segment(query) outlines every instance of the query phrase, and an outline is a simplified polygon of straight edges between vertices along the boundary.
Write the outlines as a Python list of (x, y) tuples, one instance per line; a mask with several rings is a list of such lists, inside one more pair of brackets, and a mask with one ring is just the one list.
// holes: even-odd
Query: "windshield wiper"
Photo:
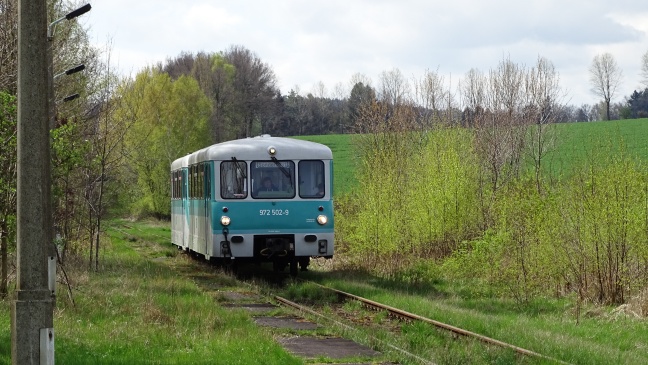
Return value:
[(244, 163), (237, 160), (236, 157), (232, 156), (231, 159), (235, 164), (237, 170), (244, 179), (248, 178), (247, 177), (245, 172), (241, 167), (239, 164), (240, 163)]
[(291, 173), (278, 161), (276, 157), (272, 156), (271, 158), (272, 160), (278, 167), (282, 172), (288, 179), (291, 186), (292, 186), (292, 180)]

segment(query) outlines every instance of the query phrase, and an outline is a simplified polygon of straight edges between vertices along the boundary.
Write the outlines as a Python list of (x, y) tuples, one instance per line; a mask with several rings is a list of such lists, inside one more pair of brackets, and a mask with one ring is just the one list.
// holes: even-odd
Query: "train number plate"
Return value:
[(289, 210), (287, 209), (284, 210), (280, 209), (261, 209), (260, 211), (259, 209), (260, 216), (288, 216), (289, 214)]

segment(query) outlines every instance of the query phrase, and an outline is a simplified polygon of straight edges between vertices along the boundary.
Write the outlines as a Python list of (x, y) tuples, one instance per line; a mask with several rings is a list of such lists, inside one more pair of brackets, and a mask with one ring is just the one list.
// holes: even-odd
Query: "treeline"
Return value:
[(315, 96), (311, 93), (304, 96), (293, 90), (287, 95), (283, 95), (276, 85), (277, 81), (272, 68), (251, 51), (241, 46), (233, 46), (223, 52), (213, 53), (182, 54), (152, 68), (151, 72), (167, 73), (173, 81), (183, 76), (195, 78), (203, 92), (211, 101), (213, 107), (209, 122), (213, 143), (262, 134), (270, 134), (280, 136), (300, 135), (339, 134), (351, 132), (352, 118), (352, 111), (366, 97), (357, 93), (374, 93), (366, 88), (356, 88), (349, 98), (330, 98), (322, 96)]
[[(232, 46), (226, 51), (215, 53), (185, 53), (157, 65), (152, 70), (169, 74), (172, 79), (184, 76), (195, 78), (206, 96), (211, 99), (214, 107), (210, 121), (213, 142), (262, 134), (270, 134), (278, 136), (336, 134), (354, 133), (357, 122), (357, 111), (363, 103), (372, 100), (387, 100), (391, 91), (384, 88), (399, 86), (404, 96), (416, 98), (421, 92), (420, 80), (403, 78), (398, 69), (382, 72), (377, 86), (372, 86), (374, 81), (361, 74), (354, 75), (347, 85), (336, 85), (335, 96), (329, 96), (325, 85), (319, 82), (312, 92), (303, 93), (299, 90), (291, 90), (283, 96), (276, 85), (277, 81), (271, 67), (263, 62), (251, 51), (241, 46)], [(593, 105), (585, 104), (577, 106), (562, 103), (555, 106), (555, 123), (596, 121), (606, 119), (606, 104), (602, 101)], [(648, 114), (648, 93), (634, 91), (625, 101), (610, 104), (610, 119), (636, 118)], [(443, 105), (420, 105), (421, 109), (447, 109), (456, 115), (456, 124), (469, 125), (469, 106), (458, 103)], [(436, 75), (437, 88), (446, 88), (443, 77), (435, 72), (426, 72)], [(386, 85), (397, 73), (399, 85)], [(443, 92), (460, 94), (461, 90)], [(466, 79), (459, 83), (471, 82)], [(469, 74), (480, 70), (470, 70)]]

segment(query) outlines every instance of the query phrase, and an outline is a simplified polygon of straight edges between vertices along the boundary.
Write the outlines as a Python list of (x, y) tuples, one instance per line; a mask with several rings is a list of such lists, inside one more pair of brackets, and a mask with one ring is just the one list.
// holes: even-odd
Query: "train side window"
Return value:
[(177, 171), (173, 171), (172, 174), (172, 180), (171, 184), (172, 192), (171, 191), (173, 200), (178, 198), (178, 173)]
[(204, 164), (202, 163), (198, 165), (198, 181), (199, 179), (198, 186), (198, 198), (204, 198), (205, 194), (204, 193)]
[(177, 199), (178, 195), (177, 183), (178, 181), (177, 171), (174, 171), (172, 175), (172, 197), (173, 199)]
[(188, 172), (187, 180), (188, 188), (188, 192), (187, 190), (188, 195), (188, 199), (191, 199), (193, 194), (192, 192), (193, 184), (193, 168), (190, 166), (189, 165)]
[(194, 195), (194, 184), (195, 186), (194, 179), (194, 170), (193, 166), (190, 166), (189, 169), (189, 182), (188, 180), (189, 186), (189, 199), (192, 199)]
[(243, 199), (247, 197), (248, 193), (247, 166), (247, 162), (235, 160), (237, 161), (225, 161), (221, 162), (220, 171), (220, 194), (223, 199)]
[(188, 184), (187, 188), (188, 199), (191, 199), (192, 195), (193, 181), (193, 169), (190, 165), (188, 169), (187, 184)]
[(299, 167), (299, 193), (300, 197), (309, 199), (316, 198), (324, 198), (326, 186), (324, 176), (324, 165), (323, 161), (317, 160), (304, 160), (299, 162), (298, 169)]
[(211, 193), (212, 189), (211, 184), (211, 166), (209, 163), (205, 163), (204, 167), (205, 175), (205, 198), (207, 199), (211, 199)]
[(182, 198), (182, 188), (181, 190), (182, 184), (182, 173), (179, 169), (177, 172), (176, 170), (176, 178), (175, 191), (175, 195), (176, 199), (178, 199)]

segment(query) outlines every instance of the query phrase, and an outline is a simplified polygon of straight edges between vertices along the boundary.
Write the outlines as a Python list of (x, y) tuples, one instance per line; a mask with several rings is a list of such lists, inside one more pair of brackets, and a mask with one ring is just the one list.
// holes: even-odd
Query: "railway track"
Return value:
[[(526, 349), (470, 331), (412, 313), (380, 303), (349, 293), (332, 288), (327, 287), (313, 282), (308, 282), (323, 289), (329, 290), (337, 294), (340, 299), (360, 302), (364, 306), (376, 310), (385, 311), (391, 316), (406, 321), (417, 321), (429, 324), (457, 335), (459, 335), (478, 340), (484, 343), (512, 350), (519, 354), (544, 360), (559, 364), (570, 364), (566, 362)], [(279, 296), (275, 296), (274, 299), (283, 304), (313, 315), (323, 318), (330, 318), (327, 316), (323, 315), (312, 309)], [(404, 350), (390, 344), (382, 343), (386, 346), (420, 362), (426, 364), (433, 364), (433, 363), (416, 355)], [(348, 328), (349, 326), (342, 323), (337, 323)]]
[[(349, 301), (349, 300), (359, 302), (365, 307), (379, 311), (384, 311), (388, 313), (390, 317), (394, 317), (402, 321), (411, 322), (417, 321), (428, 324), (452, 333), (458, 335), (474, 339), (490, 345), (496, 346), (508, 349), (525, 356), (541, 359), (552, 363), (563, 364), (570, 364), (561, 360), (526, 349), (448, 324), (431, 319), (377, 302), (349, 293), (336, 289), (324, 286), (314, 282), (302, 280), (303, 281), (332, 292), (336, 294), (340, 300)], [(321, 318), (325, 321), (334, 321), (336, 325), (351, 331), (357, 331), (358, 329), (341, 321), (333, 320), (330, 315), (324, 315), (315, 310), (303, 305), (279, 296), (273, 296), (274, 300), (283, 305), (291, 307), (313, 316)], [(435, 364), (434, 362), (417, 355), (383, 340), (378, 339), (374, 337), (372, 341), (378, 344), (385, 349), (389, 349), (420, 364)], [(111, 228), (126, 234), (128, 233), (116, 227)], [(131, 227), (124, 225), (126, 229)]]

